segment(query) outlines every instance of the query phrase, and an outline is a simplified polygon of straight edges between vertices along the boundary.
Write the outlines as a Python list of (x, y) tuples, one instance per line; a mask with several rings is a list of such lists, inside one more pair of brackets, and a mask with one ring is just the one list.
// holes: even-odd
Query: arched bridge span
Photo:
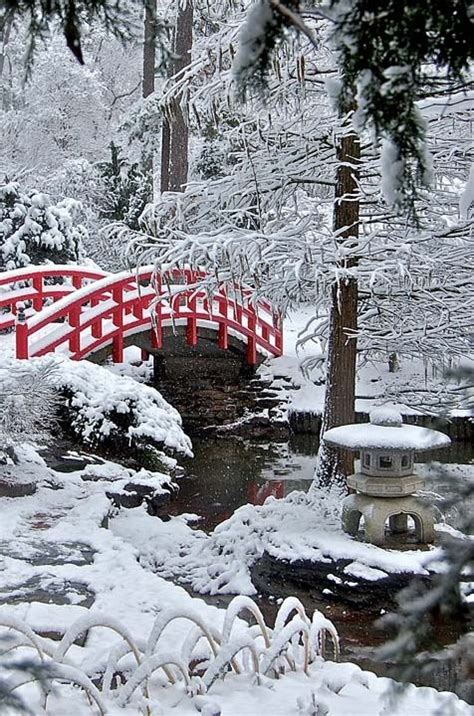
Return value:
[(158, 274), (150, 266), (114, 274), (106, 274), (86, 268), (66, 266), (45, 266), (28, 268), (0, 274), (0, 329), (16, 327), (16, 356), (20, 359), (45, 355), (58, 349), (65, 351), (72, 359), (81, 360), (111, 345), (113, 362), (122, 362), (125, 342), (130, 343), (130, 337), (150, 331), (151, 349), (158, 352), (162, 349), (164, 329), (168, 326), (184, 326), (187, 345), (197, 346), (199, 338), (199, 328), (215, 331), (217, 345), (222, 349), (228, 349), (230, 339), (238, 339), (245, 347), (246, 360), (251, 366), (256, 363), (258, 354), (277, 356), (282, 354), (281, 318), (266, 301), (250, 302), (251, 291), (240, 287), (231, 297), (221, 285), (211, 296), (198, 285), (204, 274), (190, 269), (173, 270)]

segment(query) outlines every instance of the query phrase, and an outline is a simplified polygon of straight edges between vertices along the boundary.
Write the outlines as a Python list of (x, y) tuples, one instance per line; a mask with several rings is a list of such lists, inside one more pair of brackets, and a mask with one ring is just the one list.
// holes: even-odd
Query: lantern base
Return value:
[(385, 499), (359, 494), (351, 494), (343, 500), (342, 519), (342, 525), (345, 532), (353, 536), (358, 534), (361, 517), (364, 517), (365, 533), (365, 541), (381, 546), (386, 542), (385, 529), (387, 521), (391, 532), (402, 536), (407, 534), (408, 528), (408, 515), (413, 519), (415, 526), (415, 531), (418, 542), (426, 544), (434, 542), (434, 511), (432, 506), (420, 498), (412, 496)]

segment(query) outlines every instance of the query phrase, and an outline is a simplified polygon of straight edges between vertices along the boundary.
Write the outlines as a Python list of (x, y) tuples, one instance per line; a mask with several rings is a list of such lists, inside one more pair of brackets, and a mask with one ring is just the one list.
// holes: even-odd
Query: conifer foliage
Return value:
[(81, 244), (87, 233), (83, 226), (74, 222), (74, 216), (79, 207), (79, 203), (71, 199), (66, 199), (56, 204), (45, 194), (35, 191), (23, 192), (17, 182), (0, 185), (0, 270), (11, 270), (33, 264), (37, 265), (49, 261), (56, 263), (64, 263), (79, 259), (81, 254)]

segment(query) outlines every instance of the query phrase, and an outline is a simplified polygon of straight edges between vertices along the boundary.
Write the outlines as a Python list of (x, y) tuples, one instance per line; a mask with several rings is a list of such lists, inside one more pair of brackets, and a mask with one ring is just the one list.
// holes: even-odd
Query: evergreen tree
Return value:
[(79, 204), (70, 198), (54, 204), (48, 195), (33, 190), (24, 194), (17, 183), (6, 183), (0, 187), (0, 270), (11, 270), (32, 264), (37, 265), (45, 262), (64, 263), (78, 260), (81, 255), (81, 244), (86, 235), (85, 227), (74, 224), (74, 214)]

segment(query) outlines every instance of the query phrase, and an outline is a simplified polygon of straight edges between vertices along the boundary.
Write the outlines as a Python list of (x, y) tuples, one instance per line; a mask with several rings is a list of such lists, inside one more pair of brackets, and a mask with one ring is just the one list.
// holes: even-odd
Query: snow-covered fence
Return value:
[[(285, 599), (279, 609), (273, 630), (267, 625), (259, 608), (250, 597), (238, 596), (228, 605), (221, 630), (207, 622), (192, 609), (168, 608), (158, 615), (146, 642), (137, 639), (117, 620), (108, 615), (93, 611), (76, 621), (69, 627), (58, 645), (37, 635), (21, 621), (0, 611), (0, 638), (7, 631), (11, 638), (3, 654), (4, 668), (6, 654), (19, 649), (22, 654), (32, 652), (47, 669), (46, 674), (50, 682), (71, 683), (82, 689), (102, 715), (118, 708), (135, 707), (137, 713), (149, 713), (150, 693), (157, 702), (155, 687), (163, 686), (163, 677), (157, 677), (156, 672), (160, 669), (168, 687), (177, 686), (190, 697), (207, 692), (216, 680), (225, 678), (228, 673), (253, 673), (259, 683), (261, 678), (279, 678), (288, 671), (307, 671), (309, 664), (323, 655), (323, 646), (328, 639), (332, 644), (334, 661), (339, 657), (338, 635), (334, 625), (317, 610), (310, 619), (300, 601), (294, 597)], [(97, 627), (109, 629), (119, 637), (108, 653), (105, 669), (101, 674), (87, 672), (86, 667), (77, 665), (74, 660), (85, 662), (81, 647), (73, 647), (78, 637)], [(191, 625), (188, 634), (179, 648), (172, 651), (162, 649), (167, 640), (162, 635), (173, 620), (186, 619)], [(19, 675), (7, 682), (12, 693), (30, 683), (32, 677)], [(257, 624), (247, 627), (240, 621), (236, 629), (236, 619), (243, 610), (249, 612)], [(43, 706), (46, 710), (49, 693), (43, 694)]]

